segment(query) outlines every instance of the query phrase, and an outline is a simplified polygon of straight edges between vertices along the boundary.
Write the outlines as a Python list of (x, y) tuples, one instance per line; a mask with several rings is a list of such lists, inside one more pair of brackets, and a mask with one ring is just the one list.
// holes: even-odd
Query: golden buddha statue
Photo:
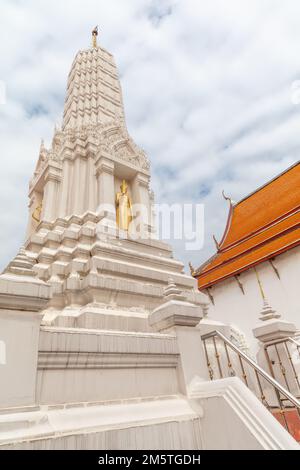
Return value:
[(130, 198), (128, 194), (128, 185), (124, 179), (120, 187), (121, 192), (118, 192), (116, 196), (116, 218), (119, 229), (123, 230), (128, 231), (129, 225), (132, 220), (132, 209), (131, 202)]
[(32, 214), (32, 217), (35, 222), (39, 223), (41, 219), (42, 205), (42, 203), (38, 205), (34, 210)]

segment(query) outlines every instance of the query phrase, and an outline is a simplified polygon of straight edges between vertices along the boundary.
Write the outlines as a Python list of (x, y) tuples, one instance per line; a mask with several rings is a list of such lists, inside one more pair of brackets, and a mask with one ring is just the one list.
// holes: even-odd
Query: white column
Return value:
[(94, 161), (90, 156), (87, 162), (87, 178), (86, 182), (87, 190), (87, 206), (86, 210), (94, 212), (96, 211), (97, 202), (97, 196), (96, 194), (97, 190), (96, 171)]
[(142, 173), (137, 173), (132, 183), (132, 189), (133, 205), (140, 205), (139, 211), (133, 211), (138, 213), (133, 214), (137, 217), (141, 217), (146, 231), (147, 232), (151, 231), (152, 214), (151, 209), (151, 204), (149, 188), (149, 182), (150, 176)]
[(81, 187), (80, 180), (81, 165), (81, 161), (80, 157), (76, 157), (74, 161), (74, 168), (72, 182), (71, 191), (71, 195), (72, 193), (71, 199), (73, 202), (72, 207), (72, 211), (71, 213), (75, 215), (80, 215), (81, 209), (81, 200), (83, 197), (83, 188)]
[(43, 204), (42, 211), (42, 215), (41, 220), (50, 222), (55, 220), (58, 216), (58, 204), (57, 202), (58, 190), (61, 179), (60, 173), (60, 169), (55, 167), (49, 167), (45, 177), (45, 182), (43, 199), (42, 206)]
[(88, 200), (87, 185), (91, 184), (87, 179), (87, 168), (88, 162), (86, 158), (79, 158), (77, 180), (78, 187), (77, 185), (76, 190), (76, 198), (77, 202), (76, 203), (77, 215), (82, 215), (87, 209), (88, 204)]
[(68, 199), (69, 189), (71, 170), (71, 166), (72, 164), (69, 158), (65, 158), (63, 162), (62, 179), (61, 189), (60, 193), (59, 202), (59, 216), (61, 217), (65, 217), (68, 213)]
[[(299, 391), (292, 364), (289, 358), (290, 354), (293, 362), (293, 356), (297, 355), (297, 351), (293, 344), (288, 342), (289, 354), (285, 344), (281, 341), (286, 340), (290, 337), (294, 336), (296, 332), (296, 327), (293, 323), (283, 320), (280, 314), (275, 311), (268, 303), (265, 298), (261, 313), (259, 318), (260, 322), (253, 330), (253, 334), (259, 341), (259, 349), (257, 353), (257, 361), (260, 366), (269, 373), (274, 374), (274, 378), (284, 387), (287, 388), (286, 380), (292, 394), (297, 395)], [(273, 389), (272, 388), (263, 390), (268, 398), (273, 396)], [(276, 404), (276, 399), (273, 398)]]
[(41, 316), (40, 312), (45, 308), (50, 296), (50, 287), (40, 281), (29, 277), (26, 282), (20, 282), (17, 276), (2, 275), (0, 281), (0, 342), (2, 346), (2, 354), (0, 358), (0, 401), (1, 407), (14, 407), (35, 405), (36, 379)]
[(186, 297), (182, 293), (170, 279), (169, 283), (165, 290), (165, 299), (164, 303), (153, 311), (149, 317), (149, 323), (155, 330), (176, 335), (180, 358), (179, 369), (178, 367), (179, 379), (183, 393), (188, 394), (190, 388), (195, 380), (208, 380), (208, 372), (200, 333), (198, 328), (196, 328), (203, 316), (202, 307), (187, 301)]
[[(96, 170), (98, 191), (97, 210), (101, 209), (100, 210), (100, 215), (104, 214), (103, 215), (108, 218), (115, 217), (115, 202), (114, 179), (114, 162), (106, 158), (101, 156), (96, 162)], [(103, 207), (105, 213), (103, 213)]]
[(74, 199), (73, 188), (73, 178), (75, 170), (75, 160), (71, 160), (69, 170), (69, 178), (67, 192), (68, 192), (67, 199), (67, 206), (66, 215), (69, 216), (73, 214)]

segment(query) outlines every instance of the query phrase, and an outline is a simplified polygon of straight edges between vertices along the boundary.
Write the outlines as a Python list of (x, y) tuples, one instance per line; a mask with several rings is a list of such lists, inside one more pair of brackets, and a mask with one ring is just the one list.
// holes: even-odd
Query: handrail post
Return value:
[(179, 378), (179, 382), (183, 393), (188, 395), (191, 384), (195, 380), (209, 380), (209, 376), (206, 364), (204, 349), (202, 345), (200, 332), (196, 327), (203, 316), (202, 307), (193, 303), (188, 302), (174, 284), (165, 288), (165, 302), (151, 313), (149, 319), (149, 323), (155, 330), (176, 335), (180, 359), (178, 368)]
[[(261, 322), (253, 329), (253, 333), (259, 342), (259, 349), (257, 355), (257, 361), (260, 366), (271, 373), (271, 375), (289, 391), (296, 395), (300, 393), (297, 389), (297, 380), (295, 383), (295, 373), (289, 349), (286, 345), (286, 342), (289, 341), (289, 337), (294, 335), (296, 331), (296, 327), (293, 323), (285, 321), (272, 309), (268, 305), (269, 312), (267, 317), (264, 311), (260, 318)], [(263, 307), (266, 311), (266, 306)]]

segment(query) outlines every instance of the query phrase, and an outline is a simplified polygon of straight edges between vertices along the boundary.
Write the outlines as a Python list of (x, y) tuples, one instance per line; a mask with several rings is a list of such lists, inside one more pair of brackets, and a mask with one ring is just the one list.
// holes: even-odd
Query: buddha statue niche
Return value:
[(122, 230), (127, 231), (132, 220), (132, 207), (130, 198), (128, 194), (128, 185), (124, 179), (120, 187), (121, 192), (118, 192), (116, 196), (116, 218), (118, 227)]
[(32, 218), (35, 222), (39, 223), (41, 220), (42, 204), (43, 203), (41, 203), (37, 205), (32, 214)]

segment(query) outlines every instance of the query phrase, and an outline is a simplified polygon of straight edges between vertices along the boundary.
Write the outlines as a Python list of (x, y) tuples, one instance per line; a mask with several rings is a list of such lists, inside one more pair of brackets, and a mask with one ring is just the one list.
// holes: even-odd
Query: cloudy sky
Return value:
[(192, 202), (205, 204), (205, 242), (202, 250), (186, 253), (183, 242), (175, 244), (176, 255), (186, 262), (191, 259), (196, 267), (213, 252), (212, 233), (221, 238), (229, 209), (221, 194), (223, 188), (234, 200), (238, 200), (298, 160), (300, 147), (300, 108), (297, 89), (300, 78), (300, 4), (298, 0), (120, 0), (0, 0), (0, 82), (6, 86), (6, 102), (0, 105), (0, 136), (1, 142), (0, 202), (1, 220), (0, 243), (0, 269), (12, 258), (23, 242), (27, 220), (27, 189), (38, 155), (41, 137), (50, 144), (55, 122), (60, 124), (68, 71), (76, 51), (90, 46), (90, 29), (98, 23), (101, 29), (100, 44), (114, 54), (120, 72), (129, 132), (137, 143), (146, 150), (152, 165), (152, 185), (156, 195), (156, 202)]

